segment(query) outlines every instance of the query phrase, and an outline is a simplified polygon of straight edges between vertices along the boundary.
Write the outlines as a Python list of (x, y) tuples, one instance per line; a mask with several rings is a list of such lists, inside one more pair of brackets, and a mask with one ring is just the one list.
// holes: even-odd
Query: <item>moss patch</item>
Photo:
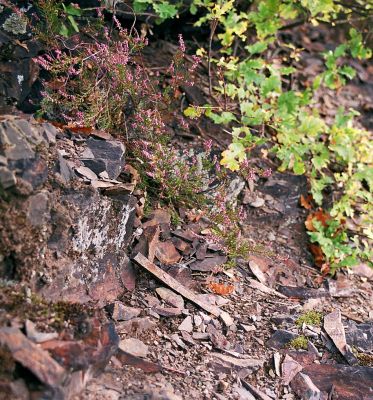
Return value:
[(299, 317), (296, 321), (296, 326), (300, 327), (305, 323), (306, 325), (317, 326), (321, 326), (323, 315), (321, 312), (315, 311), (309, 311)]
[(27, 297), (22, 287), (8, 286), (0, 286), (0, 302), (5, 313), (0, 314), (0, 325), (6, 325), (11, 319), (18, 318), (23, 321), (29, 319), (37, 323), (42, 327), (51, 328), (58, 331), (64, 328), (66, 323), (73, 325), (80, 324), (81, 321), (93, 316), (96, 312), (92, 307), (76, 303), (71, 303), (63, 301), (59, 301), (54, 303), (49, 302), (33, 293)]
[(308, 339), (304, 336), (303, 335), (296, 338), (295, 338), (288, 343), (288, 347), (291, 348), (298, 350), (304, 349), (302, 350), (307, 350), (308, 346)]

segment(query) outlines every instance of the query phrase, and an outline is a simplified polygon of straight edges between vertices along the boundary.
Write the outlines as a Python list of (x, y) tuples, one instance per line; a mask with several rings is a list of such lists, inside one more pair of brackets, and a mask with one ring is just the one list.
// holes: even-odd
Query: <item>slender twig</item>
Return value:
[(212, 84), (211, 65), (211, 58), (212, 46), (212, 42), (214, 35), (216, 29), (218, 24), (218, 20), (216, 19), (214, 19), (211, 21), (210, 28), (209, 47), (208, 52), (208, 67), (209, 87), (209, 95), (212, 96)]

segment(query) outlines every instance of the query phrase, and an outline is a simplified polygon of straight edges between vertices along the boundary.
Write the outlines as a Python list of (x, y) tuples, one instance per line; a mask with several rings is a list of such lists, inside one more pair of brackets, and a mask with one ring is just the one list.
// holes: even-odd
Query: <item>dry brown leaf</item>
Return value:
[(69, 129), (71, 132), (86, 135), (90, 135), (92, 132), (94, 128), (92, 127), (81, 126), (77, 126), (73, 124), (67, 124), (69, 125), (65, 125), (65, 128)]
[(324, 263), (325, 259), (324, 260), (324, 255), (320, 246), (315, 244), (310, 244), (309, 246), (310, 250), (313, 255), (315, 262), (316, 266), (317, 265), (320, 269)]
[(316, 230), (313, 224), (313, 220), (316, 220), (321, 222), (324, 227), (327, 226), (327, 221), (331, 219), (330, 215), (329, 214), (324, 212), (320, 207), (318, 210), (314, 212), (309, 214), (305, 222), (305, 225), (308, 231), (314, 231)]
[(131, 176), (131, 183), (133, 183), (136, 185), (141, 179), (140, 180), (140, 175), (138, 171), (132, 166), (130, 164), (126, 164), (124, 170), (130, 174)]
[(313, 201), (312, 195), (307, 195), (309, 196), (305, 197), (302, 195), (300, 197), (300, 203), (303, 208), (310, 210), (312, 209), (312, 203), (311, 205), (312, 199)]
[(233, 293), (234, 289), (234, 286), (232, 285), (222, 284), (214, 282), (209, 282), (208, 285), (209, 289), (215, 293), (221, 295), (227, 295)]

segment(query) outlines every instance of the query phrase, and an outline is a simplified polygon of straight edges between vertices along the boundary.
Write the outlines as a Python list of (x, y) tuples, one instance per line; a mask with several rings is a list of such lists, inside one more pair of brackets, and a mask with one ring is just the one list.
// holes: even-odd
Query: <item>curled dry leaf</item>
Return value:
[(140, 182), (140, 175), (138, 171), (132, 166), (130, 164), (126, 164), (124, 170), (131, 175), (131, 183), (137, 185), (138, 182)]
[(232, 285), (222, 284), (214, 282), (210, 282), (207, 284), (209, 289), (213, 292), (220, 295), (227, 295), (233, 293), (234, 289), (234, 286)]
[(306, 198), (304, 195), (301, 195), (300, 198), (300, 205), (304, 208), (310, 210), (312, 209), (312, 205), (311, 203), (313, 199), (312, 195), (308, 195)]
[(309, 244), (309, 248), (314, 258), (315, 263), (320, 269), (324, 263), (325, 259), (324, 260), (324, 255), (320, 246), (315, 244)]

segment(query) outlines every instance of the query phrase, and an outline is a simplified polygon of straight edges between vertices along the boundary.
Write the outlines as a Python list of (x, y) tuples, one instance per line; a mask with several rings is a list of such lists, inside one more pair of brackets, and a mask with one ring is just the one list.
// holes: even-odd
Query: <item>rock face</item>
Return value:
[[(0, 277), (4, 279), (27, 281), (28, 285), (50, 300), (63, 299), (77, 302), (98, 301), (100, 305), (113, 301), (125, 290), (121, 276), (125, 277), (129, 261), (125, 252), (132, 230), (136, 199), (129, 194), (105, 195), (99, 190), (121, 183), (113, 180), (118, 177), (124, 165), (125, 146), (119, 141), (88, 138), (60, 130), (47, 123), (39, 124), (17, 117), (7, 117), (0, 122), (0, 217), (2, 222), (0, 228)], [(94, 171), (87, 176), (83, 176), (76, 170), (87, 169), (86, 159), (92, 163)], [(96, 169), (95, 163), (103, 168)]]

